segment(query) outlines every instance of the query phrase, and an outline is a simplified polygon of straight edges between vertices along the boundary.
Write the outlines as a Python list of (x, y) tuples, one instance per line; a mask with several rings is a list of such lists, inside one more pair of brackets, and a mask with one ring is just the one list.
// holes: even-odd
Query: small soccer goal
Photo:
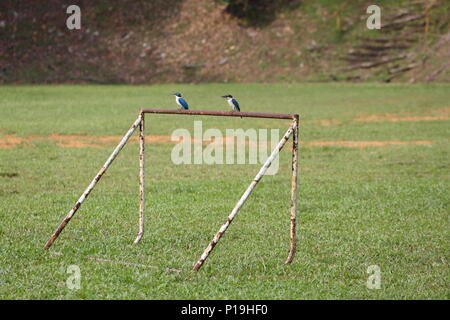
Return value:
[(299, 114), (291, 114), (261, 113), (248, 112), (216, 111), (177, 110), (155, 109), (142, 109), (138, 117), (127, 132), (78, 200), (53, 233), (45, 245), (44, 249), (50, 248), (63, 230), (89, 195), (108, 168), (123, 148), (138, 126), (139, 129), (139, 231), (134, 243), (139, 243), (144, 234), (144, 218), (145, 200), (144, 202), (145, 180), (144, 170), (145, 158), (144, 154), (145, 146), (145, 135), (144, 131), (145, 119), (145, 114), (188, 115), (217, 116), (251, 118), (290, 119), (292, 123), (274, 149), (241, 197), (227, 218), (225, 222), (214, 236), (200, 257), (193, 266), (193, 270), (198, 271), (201, 267), (228, 228), (239, 211), (249, 197), (256, 186), (266, 173), (268, 169), (279, 153), (291, 136), (293, 137), (292, 152), (292, 162), (290, 224), (290, 247), (288, 256), (285, 262), (287, 264), (291, 263), (294, 257), (296, 246), (296, 222), (297, 200), (298, 153), (298, 144)]

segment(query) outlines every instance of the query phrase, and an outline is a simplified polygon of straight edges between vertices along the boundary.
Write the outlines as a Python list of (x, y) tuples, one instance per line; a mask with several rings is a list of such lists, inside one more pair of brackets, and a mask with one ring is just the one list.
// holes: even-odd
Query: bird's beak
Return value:
[(223, 98), (227, 98), (227, 96), (220, 96)]

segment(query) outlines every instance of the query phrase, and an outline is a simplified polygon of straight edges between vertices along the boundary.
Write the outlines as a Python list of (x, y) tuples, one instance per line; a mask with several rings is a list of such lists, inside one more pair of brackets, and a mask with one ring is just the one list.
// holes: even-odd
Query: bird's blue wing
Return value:
[(180, 98), (179, 101), (180, 105), (181, 104), (184, 109), (188, 109), (188, 105), (186, 101), (182, 98)]
[(232, 99), (232, 102), (235, 107), (236, 110), (239, 111), (240, 111), (240, 107), (238, 102), (236, 101), (238, 100)]

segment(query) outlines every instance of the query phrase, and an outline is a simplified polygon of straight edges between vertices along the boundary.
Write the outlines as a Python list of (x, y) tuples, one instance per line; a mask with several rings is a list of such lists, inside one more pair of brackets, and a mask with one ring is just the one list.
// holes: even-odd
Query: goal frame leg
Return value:
[(298, 168), (298, 140), (299, 120), (297, 116), (294, 120), (293, 129), (293, 133), (292, 164), (291, 190), (291, 198), (290, 221), (290, 249), (288, 257), (284, 264), (290, 264), (294, 257), (296, 249), (296, 225), (297, 203), (297, 190)]
[(193, 271), (198, 271), (202, 266), (207, 258), (227, 229), (233, 220), (236, 215), (244, 204), (254, 189), (257, 184), (262, 178), (272, 163), (275, 158), (279, 153), (290, 137), (294, 130), (294, 125), (291, 125), (283, 137), (278, 144), (273, 150), (271, 154), (266, 161), (262, 167), (242, 196), (230, 214), (227, 218), (225, 222), (219, 230), (214, 236), (205, 250), (193, 267)]
[(139, 135), (139, 231), (137, 236), (134, 241), (134, 245), (140, 242), (144, 234), (144, 222), (145, 216), (144, 218), (145, 198), (144, 194), (145, 192), (145, 115), (141, 113), (142, 118), (139, 127), (140, 134)]

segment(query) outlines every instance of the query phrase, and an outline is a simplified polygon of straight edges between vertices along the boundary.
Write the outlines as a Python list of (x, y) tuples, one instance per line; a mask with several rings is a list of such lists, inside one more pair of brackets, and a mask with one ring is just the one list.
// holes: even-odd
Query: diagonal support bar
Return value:
[(112, 153), (103, 166), (83, 193), (74, 206), (63, 220), (58, 227), (51, 236), (47, 242), (44, 247), (45, 250), (49, 248), (56, 240), (62, 231), (68, 223), (72, 218), (81, 205), (89, 195), (108, 168), (119, 153), (127, 142), (135, 130), (137, 126), (141, 123), (143, 116), (141, 113), (136, 120)]
[(293, 132), (295, 123), (288, 130), (283, 137), (274, 149), (271, 154), (262, 167), (240, 199), (228, 217), (225, 222), (219, 230), (215, 235), (199, 259), (195, 264), (193, 268), (194, 271), (198, 271), (202, 266), (209, 255), (229, 226), (254, 189), (256, 185), (262, 178), (266, 172)]

